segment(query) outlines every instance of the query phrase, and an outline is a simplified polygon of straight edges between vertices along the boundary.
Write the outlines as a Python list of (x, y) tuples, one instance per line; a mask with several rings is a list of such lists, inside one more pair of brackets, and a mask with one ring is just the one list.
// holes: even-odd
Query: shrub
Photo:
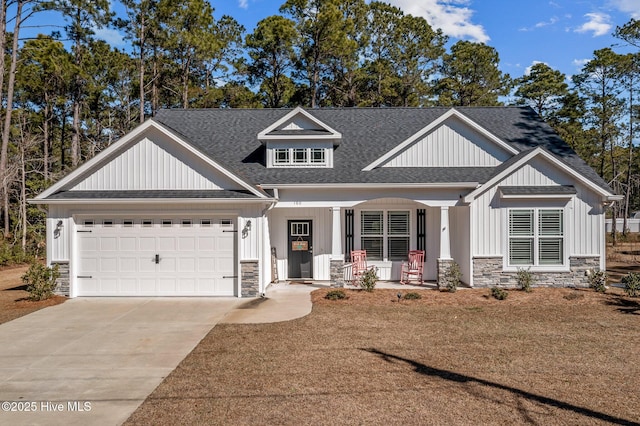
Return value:
[(27, 285), (27, 291), (31, 300), (38, 301), (47, 299), (51, 297), (56, 287), (56, 281), (60, 275), (58, 265), (55, 265), (53, 268), (42, 265), (41, 263), (36, 262), (31, 264), (25, 275), (22, 276), (23, 283)]
[(588, 276), (589, 286), (598, 292), (603, 293), (606, 291), (606, 278), (607, 280), (606, 272), (598, 270), (599, 271), (592, 271)]
[(420, 294), (415, 292), (410, 292), (408, 293), (407, 293), (402, 297), (406, 300), (415, 300), (420, 299), (422, 298)]
[(450, 266), (448, 270), (446, 271), (445, 276), (446, 287), (449, 292), (456, 292), (462, 276), (459, 265), (454, 261)]
[(339, 300), (346, 299), (347, 297), (344, 291), (342, 290), (330, 290), (324, 297), (325, 299), (332, 300)]
[(631, 297), (636, 297), (640, 295), (640, 273), (631, 273), (626, 276), (622, 278), (622, 284), (624, 284), (624, 289), (627, 294)]
[(366, 270), (362, 275), (360, 280), (360, 284), (363, 289), (368, 292), (373, 292), (374, 289), (378, 280), (377, 274), (377, 270), (376, 266)]
[(518, 285), (523, 291), (528, 292), (532, 291), (531, 287), (534, 281), (534, 277), (529, 268), (526, 269), (522, 268), (518, 268), (516, 276)]
[(491, 290), (491, 296), (499, 300), (504, 300), (508, 297), (508, 292), (505, 290), (501, 288), (497, 287), (492, 287)]

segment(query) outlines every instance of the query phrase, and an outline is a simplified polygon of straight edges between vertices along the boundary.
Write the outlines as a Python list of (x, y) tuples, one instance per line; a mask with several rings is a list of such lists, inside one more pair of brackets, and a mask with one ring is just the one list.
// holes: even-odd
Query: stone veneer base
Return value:
[[(570, 264), (570, 270), (566, 272), (532, 272), (534, 279), (533, 285), (537, 287), (589, 287), (588, 276), (588, 271), (596, 271), (600, 269), (600, 257), (586, 257), (574, 256), (569, 258)], [(502, 270), (503, 266), (503, 257), (479, 257), (473, 259), (473, 268), (474, 274), (473, 286), (483, 288), (498, 286), (510, 288), (517, 288), (517, 272), (506, 272)]]
[(255, 297), (259, 295), (259, 262), (255, 260), (240, 261), (241, 271), (241, 297)]
[(69, 297), (70, 295), (70, 269), (68, 261), (62, 261), (60, 262), (52, 262), (51, 265), (52, 267), (58, 265), (60, 275), (57, 280), (57, 284), (53, 294)]
[(330, 273), (331, 287), (345, 287), (344, 272), (344, 268), (345, 262), (342, 260), (330, 260)]

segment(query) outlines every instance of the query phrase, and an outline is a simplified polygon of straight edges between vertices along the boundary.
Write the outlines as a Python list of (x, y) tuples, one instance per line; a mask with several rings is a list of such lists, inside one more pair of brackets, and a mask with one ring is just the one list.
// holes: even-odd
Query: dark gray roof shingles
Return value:
[(51, 195), (46, 199), (53, 200), (98, 200), (103, 199), (107, 200), (112, 199), (256, 199), (256, 196), (245, 191), (214, 190), (130, 190), (128, 191), (61, 191)]
[[(264, 163), (264, 148), (257, 135), (288, 113), (292, 109), (187, 109), (161, 110), (154, 119), (181, 135), (198, 149), (245, 179), (256, 184), (371, 183), (409, 183), (486, 182), (500, 168), (378, 168), (371, 171), (361, 171), (368, 165), (428, 125), (450, 109), (436, 106), (435, 108), (336, 108), (307, 110), (310, 114), (342, 134), (341, 144), (334, 149), (334, 168), (267, 168)], [(505, 142), (522, 152), (541, 146), (569, 166), (607, 191), (611, 191), (607, 184), (529, 107), (468, 107), (457, 110)]]

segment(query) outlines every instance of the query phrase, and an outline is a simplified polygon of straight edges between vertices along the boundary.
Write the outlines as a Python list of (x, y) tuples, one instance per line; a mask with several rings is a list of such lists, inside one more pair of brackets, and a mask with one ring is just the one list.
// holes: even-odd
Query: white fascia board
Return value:
[(151, 127), (159, 131), (176, 142), (182, 147), (225, 175), (227, 177), (260, 198), (268, 198), (264, 193), (226, 169), (164, 126), (151, 118), (125, 135), (115, 143), (79, 167), (64, 178), (34, 198), (34, 201), (43, 200), (50, 196), (74, 181), (92, 169), (102, 164), (105, 158), (108, 158), (112, 154), (125, 149), (147, 130)]
[(123, 198), (96, 199), (90, 198), (85, 199), (64, 199), (50, 200), (30, 199), (26, 201), (31, 204), (63, 205), (66, 204), (81, 204), (85, 205), (90, 204), (183, 204), (187, 203), (192, 204), (233, 204), (238, 203), (249, 204), (253, 203), (268, 204), (277, 200), (269, 198), (251, 199), (235, 199), (231, 198), (219, 199), (193, 198)]
[(518, 150), (494, 135), (489, 131), (458, 111), (452, 108), (438, 118), (422, 129), (370, 164), (363, 169), (363, 171), (370, 171), (381, 165), (403, 150), (418, 139), (424, 136), (442, 124), (449, 118), (454, 116), (462, 121), (513, 155), (518, 154)]
[(443, 182), (441, 183), (347, 183), (325, 184), (260, 184), (263, 189), (345, 189), (365, 189), (388, 188), (422, 188), (439, 189), (462, 188), (478, 188), (479, 182)]
[(542, 147), (537, 147), (504, 170), (484, 184), (464, 197), (464, 203), (471, 203), (476, 197), (487, 189), (497, 184), (510, 174), (537, 156), (542, 156), (555, 166), (575, 178), (595, 192), (599, 194), (603, 197), (608, 197), (613, 195), (597, 185), (546, 151)]
[[(259, 140), (270, 139), (286, 139), (286, 137), (280, 136), (276, 137), (272, 136), (268, 136), (268, 134), (297, 115), (302, 115), (320, 127), (321, 127), (332, 134), (328, 137), (326, 135), (323, 139), (327, 138), (332, 139), (339, 139), (343, 136), (341, 134), (312, 115), (301, 107), (299, 105), (283, 117), (259, 133), (258, 138)], [(315, 136), (311, 139), (316, 139), (319, 137)], [(296, 137), (297, 140), (300, 137)]]
[(335, 133), (327, 135), (269, 135), (259, 136), (260, 140), (320, 140), (338, 140), (342, 137), (340, 133)]

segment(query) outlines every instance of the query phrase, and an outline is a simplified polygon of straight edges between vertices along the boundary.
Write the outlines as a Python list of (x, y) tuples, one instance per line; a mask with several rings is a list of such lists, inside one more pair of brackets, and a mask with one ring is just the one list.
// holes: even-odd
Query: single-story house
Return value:
[(462, 281), (470, 286), (514, 285), (518, 268), (529, 268), (539, 285), (586, 286), (589, 270), (605, 270), (605, 206), (620, 198), (532, 109), (525, 107), (295, 109), (205, 109), (163, 110), (30, 201), (47, 205), (47, 262), (61, 266), (61, 292), (73, 296), (253, 296), (264, 293), (275, 275), (281, 280), (303, 279), (328, 281), (341, 286), (351, 250), (364, 248), (382, 280), (399, 280), (402, 262), (410, 249), (426, 250), (425, 279), (442, 283), (444, 273), (456, 262), (462, 273)]

